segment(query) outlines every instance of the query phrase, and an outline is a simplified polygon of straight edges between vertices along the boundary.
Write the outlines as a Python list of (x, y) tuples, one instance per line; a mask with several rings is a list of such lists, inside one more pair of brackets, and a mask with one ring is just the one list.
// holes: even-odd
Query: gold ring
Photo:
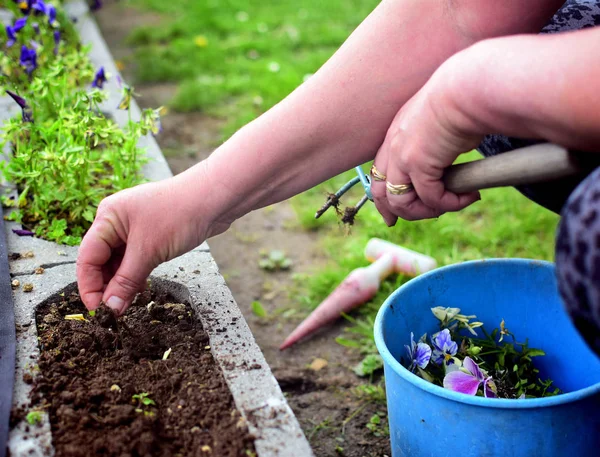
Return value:
[(395, 185), (390, 183), (391, 182), (386, 182), (386, 188), (389, 193), (393, 195), (403, 195), (410, 192), (414, 190), (414, 187), (412, 183)]
[(384, 181), (386, 180), (386, 176), (377, 169), (374, 163), (373, 164), (370, 171), (370, 172), (373, 177), (374, 181)]

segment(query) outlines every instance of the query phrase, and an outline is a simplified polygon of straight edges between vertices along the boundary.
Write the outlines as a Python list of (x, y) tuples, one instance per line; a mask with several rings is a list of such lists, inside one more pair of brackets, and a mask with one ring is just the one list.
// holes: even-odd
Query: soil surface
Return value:
[[(235, 222), (227, 232), (208, 241), (213, 255), (271, 368), (313, 448), (316, 457), (379, 457), (391, 455), (389, 436), (377, 436), (365, 426), (376, 412), (385, 412), (385, 406), (360, 399), (355, 392), (355, 387), (367, 381), (354, 375), (350, 368), (361, 359), (360, 355), (337, 344), (335, 339), (345, 327), (342, 321), (324, 330), (311, 339), (283, 352), (277, 350), (283, 339), (300, 323), (303, 313), (299, 311), (293, 316), (285, 317), (278, 311), (298, 308), (298, 299), (289, 292), (295, 290), (294, 273), (315, 274), (327, 260), (319, 244), (319, 233), (299, 229), (293, 209), (287, 201), (249, 214)], [(135, 83), (133, 52), (125, 40), (132, 29), (140, 25), (160, 24), (161, 18), (153, 14), (133, 10), (120, 3), (108, 2), (104, 8), (94, 13), (115, 59), (122, 62), (124, 77), (135, 84), (137, 94), (142, 94), (137, 100), (142, 107), (168, 106), (177, 86), (170, 83), (143, 85)], [(210, 155), (219, 142), (224, 121), (200, 113), (176, 113), (171, 110), (162, 118), (163, 132), (156, 137), (175, 175)], [(257, 265), (263, 253), (274, 249), (283, 250), (294, 264), (289, 271), (267, 272)], [(252, 313), (251, 303), (259, 300), (269, 314), (267, 318), (259, 318)], [(318, 364), (311, 365), (317, 359), (324, 359), (328, 364), (318, 370)], [(340, 227), (340, 236), (346, 236), (346, 230)]]
[[(41, 306), (36, 315), (41, 352), (39, 363), (40, 371), (34, 382), (34, 402), (42, 400), (49, 412), (56, 457), (80, 457), (92, 455), (130, 457), (145, 456), (201, 456), (246, 457), (254, 451), (253, 439), (238, 411), (222, 374), (211, 353), (208, 337), (188, 304), (181, 303), (164, 293), (147, 291), (140, 295), (126, 316), (117, 319), (108, 308), (99, 309), (94, 317), (90, 317), (76, 292)], [(67, 315), (79, 315), (83, 318), (76, 320), (66, 319)]]

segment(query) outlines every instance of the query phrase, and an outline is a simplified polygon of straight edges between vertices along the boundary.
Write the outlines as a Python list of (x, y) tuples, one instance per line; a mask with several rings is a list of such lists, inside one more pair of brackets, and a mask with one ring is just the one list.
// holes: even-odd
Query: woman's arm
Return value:
[(77, 271), (81, 298), (89, 308), (96, 308), (102, 299), (113, 309), (124, 310), (144, 284), (147, 276), (158, 264), (185, 253), (208, 237), (224, 231), (233, 220), (250, 211), (287, 198), (354, 166), (372, 159), (383, 141), (390, 123), (399, 109), (425, 82), (439, 65), (451, 55), (480, 39), (510, 33), (538, 31), (563, 1), (546, 0), (384, 0), (358, 28), (334, 56), (311, 78), (275, 107), (242, 129), (212, 154), (209, 159), (170, 180), (147, 185), (121, 192), (103, 201), (93, 225), (80, 246)]
[[(232, 208), (236, 217), (249, 211), (290, 197), (348, 169), (372, 159), (383, 141), (392, 120), (403, 104), (419, 90), (439, 65), (451, 55), (481, 39), (507, 34), (539, 31), (563, 1), (479, 0), (389, 0), (383, 2), (357, 29), (335, 55), (310, 79), (274, 108), (242, 129), (212, 155), (206, 164), (220, 189), (220, 206), (230, 218)], [(192, 169), (181, 178), (194, 174), (196, 170)], [(245, 166), (239, 167), (239, 163), (252, 164), (251, 168)]]
[(543, 139), (569, 147), (600, 152), (600, 60), (597, 55), (600, 44), (600, 27), (575, 32), (547, 35), (525, 35), (485, 40), (454, 56), (445, 62), (412, 100), (398, 113), (375, 160), (376, 165), (392, 184), (412, 183), (417, 191), (401, 195), (390, 195), (383, 183), (375, 183), (373, 190), (378, 208), (388, 223), (393, 223), (395, 216), (411, 219), (435, 217), (447, 211), (456, 211), (473, 202), (478, 195), (456, 195), (445, 190), (441, 178), (445, 168), (451, 164), (459, 154), (477, 146), (485, 134), (495, 133), (524, 138)]

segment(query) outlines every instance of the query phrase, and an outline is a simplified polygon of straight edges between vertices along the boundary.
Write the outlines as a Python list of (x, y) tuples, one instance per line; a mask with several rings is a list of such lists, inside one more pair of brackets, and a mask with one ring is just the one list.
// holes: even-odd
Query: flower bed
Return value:
[[(69, 87), (73, 103), (79, 99), (79, 117), (89, 116), (90, 128), (83, 133), (78, 119), (72, 119), (68, 128), (69, 113), (78, 109), (43, 105), (41, 92), (32, 91), (30, 86), (42, 72), (44, 50), (38, 49), (30, 79), (28, 74), (33, 62), (32, 54), (21, 64), (20, 49), (12, 58), (23, 78), (11, 87), (21, 105), (8, 97), (0, 97), (0, 121), (6, 121), (9, 110), (18, 116), (6, 123), (19, 133), (4, 141), (10, 162), (4, 168), (9, 175), (17, 168), (11, 163), (19, 150), (22, 166), (29, 167), (18, 193), (12, 194), (18, 214), (5, 224), (11, 277), (15, 283), (13, 293), (17, 339), (16, 375), (13, 402), (13, 414), (8, 445), (11, 456), (77, 455), (77, 449), (64, 449), (64, 441), (89, 439), (91, 431), (82, 435), (61, 434), (55, 411), (74, 412), (84, 427), (97, 425), (90, 412), (98, 419), (110, 422), (115, 415), (103, 414), (115, 407), (135, 407), (129, 418), (138, 428), (128, 435), (140, 445), (148, 441), (147, 431), (157, 432), (154, 423), (167, 424), (168, 402), (162, 395), (168, 371), (157, 370), (149, 385), (142, 385), (141, 380), (116, 371), (112, 377), (121, 379), (121, 391), (132, 397), (115, 400), (107, 379), (101, 385), (103, 402), (91, 397), (87, 403), (70, 402), (73, 393), (78, 399), (85, 376), (57, 376), (48, 360), (58, 354), (45, 351), (41, 359), (38, 338), (50, 338), (60, 347), (78, 330), (87, 329), (94, 345), (97, 332), (83, 324), (94, 323), (81, 311), (87, 321), (64, 319), (49, 326), (36, 327), (36, 313), (42, 321), (53, 303), (57, 306), (74, 291), (76, 248), (47, 241), (28, 232), (68, 244), (75, 244), (89, 222), (87, 211), (95, 212), (94, 199), (145, 179), (154, 180), (172, 176), (152, 135), (139, 136), (157, 127), (156, 111), (141, 112), (132, 97), (132, 91), (122, 85), (121, 92), (107, 89), (98, 70), (103, 66), (105, 76), (113, 74), (107, 85), (117, 82), (118, 71), (84, 3), (77, 1), (57, 10), (56, 19), (61, 25), (58, 57), (69, 39), (80, 33), (83, 45), (75, 44), (81, 58), (81, 83)], [(179, 400), (190, 394), (186, 414), (200, 418), (207, 403), (230, 414), (234, 410), (236, 433), (242, 435), (241, 455), (278, 456), (311, 456), (310, 448), (213, 260), (205, 243), (195, 250), (158, 268), (153, 274), (152, 283), (193, 315), (184, 318), (204, 344), (199, 354), (185, 354), (186, 339), (172, 331), (165, 337), (172, 351), (165, 361), (156, 354), (149, 356), (149, 364), (161, 368), (184, 361), (178, 357), (201, 357), (205, 375), (211, 371), (210, 384), (221, 389), (218, 398), (223, 408), (214, 405), (214, 401), (199, 400), (185, 388), (172, 393)], [(174, 441), (184, 441), (200, 428), (205, 441), (194, 452), (209, 455), (201, 446), (210, 446), (214, 456), (219, 443), (228, 443), (232, 430), (229, 416), (213, 429), (209, 420), (193, 425)], [(51, 168), (41, 152), (32, 148), (32, 132), (41, 138), (36, 144), (52, 154), (67, 140), (78, 144), (80, 148), (56, 154)], [(72, 187), (86, 184), (86, 210), (71, 189), (63, 189), (59, 173), (65, 173)], [(153, 452), (171, 456), (166, 433), (155, 438)], [(69, 379), (63, 399), (52, 396), (50, 389), (62, 379)], [(64, 199), (61, 190), (66, 191), (77, 209), (70, 217), (63, 209)], [(43, 205), (43, 199), (56, 209), (46, 213), (46, 219), (28, 211)], [(119, 174), (121, 185), (112, 185), (118, 166), (129, 159), (129, 171)], [(28, 21), (15, 35), (18, 40), (31, 38), (20, 33), (38, 33)], [(80, 349), (77, 354), (64, 354), (64, 369), (69, 370), (69, 358), (82, 363)], [(248, 445), (244, 424), (255, 438), (253, 451)], [(15, 20), (0, 9), (0, 17), (14, 27)], [(44, 19), (51, 28), (51, 12), (31, 16)], [(62, 203), (52, 205), (51, 194), (57, 191)], [(142, 149), (147, 150), (148, 161), (139, 160)], [(50, 110), (67, 117), (51, 119)], [(86, 181), (80, 168), (90, 166)], [(120, 356), (127, 360), (128, 354), (113, 353), (108, 359)], [(37, 391), (35, 404), (30, 402), (33, 388)], [(128, 104), (128, 110), (115, 109), (124, 102)], [(139, 315), (139, 322), (144, 323), (149, 316)], [(46, 62), (54, 58), (54, 47)], [(207, 440), (209, 434), (215, 440), (212, 445)], [(55, 29), (49, 28), (53, 42)], [(43, 41), (47, 48), (50, 34)], [(41, 191), (36, 197), (31, 188)], [(109, 430), (104, 436), (116, 436)], [(134, 308), (134, 313), (148, 310)], [(162, 323), (168, 328), (168, 318)]]
[(143, 152), (138, 145), (140, 137), (160, 131), (160, 122), (157, 110), (145, 110), (139, 121), (132, 118), (131, 108), (132, 88), (116, 79), (122, 93), (118, 108), (127, 111), (128, 119), (124, 129), (102, 112), (101, 105), (108, 97), (104, 89), (108, 75), (103, 66), (95, 70), (87, 54), (89, 48), (82, 46), (70, 20), (63, 10), (41, 0), (8, 4), (16, 18), (6, 28), (6, 35), (0, 39), (0, 46), (5, 50), (0, 59), (0, 85), (21, 109), (21, 115), (5, 122), (0, 143), (3, 147), (10, 144), (11, 160), (3, 165), (4, 178), (18, 187), (18, 198), (3, 199), (3, 205), (16, 207), (9, 219), (24, 224), (22, 235), (32, 234), (64, 244), (77, 245), (92, 222), (99, 203), (105, 196), (142, 182), (141, 166), (144, 162)]
[[(159, 285), (141, 294), (125, 317), (116, 319), (108, 308), (102, 308), (91, 315), (87, 313), (76, 292), (72, 291), (53, 296), (38, 307), (37, 322), (41, 351), (39, 363), (40, 373), (34, 383), (34, 398), (41, 400), (35, 404), (47, 405), (56, 456), (124, 455), (195, 455), (198, 451), (224, 457), (244, 457), (255, 454), (252, 435), (248, 433), (246, 421), (236, 409), (232, 396), (210, 350), (210, 341), (190, 306)], [(33, 426), (38, 418), (35, 407), (29, 411), (26, 420)]]

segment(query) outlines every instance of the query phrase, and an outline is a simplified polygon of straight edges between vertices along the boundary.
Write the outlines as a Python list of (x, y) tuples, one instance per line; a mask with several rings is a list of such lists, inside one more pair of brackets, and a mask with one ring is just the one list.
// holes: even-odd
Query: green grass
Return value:
[[(330, 264), (317, 272), (299, 278), (302, 288), (297, 300), (307, 309), (315, 308), (354, 268), (368, 265), (363, 253), (364, 247), (371, 237), (379, 237), (434, 257), (440, 266), (462, 261), (496, 257), (520, 257), (553, 260), (554, 239), (558, 216), (532, 203), (514, 189), (493, 189), (482, 192), (482, 200), (461, 212), (446, 214), (436, 220), (413, 222), (399, 220), (395, 227), (389, 228), (384, 224), (373, 204), (369, 203), (358, 213), (356, 224), (349, 230), (340, 226), (333, 210), (318, 221), (314, 221), (314, 212), (321, 206), (327, 192), (333, 192), (355, 174), (348, 172), (292, 199), (302, 227), (320, 232), (321, 245), (331, 260)], [(383, 283), (377, 296), (367, 305), (359, 309), (349, 330), (350, 336), (356, 340), (357, 346), (366, 354), (375, 352), (372, 336), (372, 325), (376, 312), (387, 296), (409, 278), (402, 276), (394, 276)], [(353, 206), (361, 195), (357, 193), (343, 199), (342, 206)], [(473, 160), (480, 157), (474, 152), (464, 156), (463, 160)]]
[[(244, 0), (221, 0), (165, 2), (161, 0), (130, 0), (130, 4), (142, 9), (162, 13), (163, 21), (160, 27), (139, 28), (132, 31), (128, 41), (136, 48), (137, 82), (177, 82), (180, 86), (170, 107), (183, 111), (198, 110), (227, 119), (224, 135), (228, 135), (278, 102), (321, 66), (377, 4), (378, 0), (325, 1), (321, 0), (265, 0), (261, 2), (248, 2)], [(368, 264), (363, 255), (364, 244), (372, 237), (380, 237), (435, 257), (441, 265), (467, 260), (495, 257), (524, 257), (552, 260), (555, 229), (558, 217), (530, 202), (513, 189), (484, 190), (482, 200), (461, 213), (447, 214), (437, 220), (414, 222), (399, 221), (394, 228), (387, 228), (371, 203), (361, 210), (356, 223), (349, 233), (339, 225), (332, 211), (316, 222), (313, 214), (323, 203), (326, 193), (334, 191), (354, 175), (348, 172), (295, 198), (293, 202), (301, 227), (319, 232), (322, 246), (332, 262), (324, 268), (300, 277), (293, 297), (307, 310), (312, 309), (338, 285), (351, 270)], [(357, 313), (349, 332), (356, 336), (354, 344), (367, 354), (375, 351), (372, 339), (372, 321), (377, 310), (385, 298), (408, 278), (397, 276), (385, 281), (377, 296)], [(354, 205), (360, 197), (359, 191), (344, 199), (345, 205)], [(207, 46), (198, 46), (195, 41), (200, 35)], [(476, 159), (476, 153), (465, 158)]]
[[(299, 85), (307, 75), (314, 73), (334, 52), (353, 30), (379, 2), (375, 0), (324, 1), (320, 0), (267, 0), (259, 2), (250, 2), (243, 0), (222, 0), (165, 2), (161, 0), (130, 0), (130, 4), (143, 9), (161, 13), (164, 19), (160, 27), (152, 26), (139, 28), (132, 31), (128, 41), (136, 48), (136, 82), (176, 82), (180, 85), (170, 107), (180, 111), (203, 111), (212, 115), (225, 117), (228, 121), (223, 134), (227, 136), (278, 102)], [(199, 36), (201, 46), (195, 42)]]

